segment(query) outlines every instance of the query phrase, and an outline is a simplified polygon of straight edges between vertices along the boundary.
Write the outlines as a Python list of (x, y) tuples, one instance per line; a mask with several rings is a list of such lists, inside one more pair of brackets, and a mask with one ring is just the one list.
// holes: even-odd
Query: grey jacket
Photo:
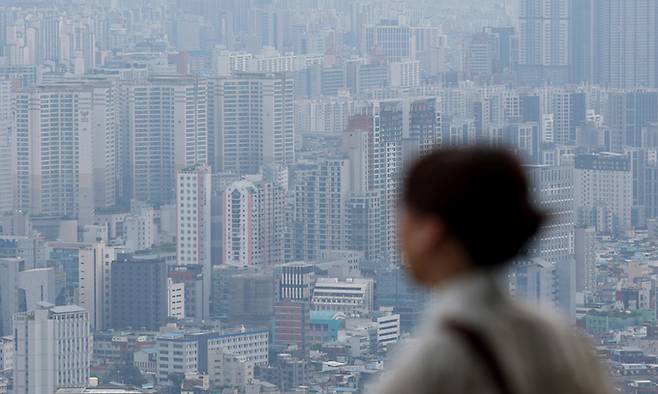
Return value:
[(549, 314), (521, 304), (514, 300), (501, 290), (493, 276), (482, 274), (474, 274), (453, 281), (439, 292), (437, 305), (430, 313), (416, 340), (400, 346), (401, 353), (395, 356), (388, 372), (384, 372), (380, 380), (370, 392), (381, 394), (442, 393), (482, 393), (501, 394), (489, 366), (462, 336), (446, 327), (446, 321), (459, 321), (477, 331), (498, 363), (505, 382), (512, 394), (523, 394), (588, 393), (604, 394), (612, 392), (607, 375), (602, 369), (593, 349), (584, 337)]

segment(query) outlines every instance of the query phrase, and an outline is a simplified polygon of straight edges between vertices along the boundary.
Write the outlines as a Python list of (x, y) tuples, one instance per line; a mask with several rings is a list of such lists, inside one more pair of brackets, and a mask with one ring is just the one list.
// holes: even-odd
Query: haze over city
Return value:
[[(539, 312), (557, 315), (588, 338), (618, 393), (658, 394), (658, 2), (654, 0), (92, 0), (0, 1), (0, 394), (167, 393), (376, 393), (375, 385), (401, 351), (414, 344), (425, 313), (442, 295), (415, 284), (406, 269), (399, 236), (400, 201), (407, 168), (436, 149), (477, 146), (508, 149), (517, 157), (528, 180), (530, 200), (547, 218), (526, 249), (495, 276), (504, 292)], [(499, 232), (512, 231), (501, 222)]]

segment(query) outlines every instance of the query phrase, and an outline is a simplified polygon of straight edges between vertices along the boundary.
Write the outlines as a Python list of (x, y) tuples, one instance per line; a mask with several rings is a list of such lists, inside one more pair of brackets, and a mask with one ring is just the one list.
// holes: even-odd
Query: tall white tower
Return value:
[(195, 165), (179, 171), (176, 178), (177, 234), (177, 260), (179, 265), (201, 265), (203, 278), (202, 300), (201, 304), (203, 308), (201, 319), (207, 319), (209, 311), (211, 274), (212, 267), (211, 256), (211, 177), (210, 168), (206, 165)]

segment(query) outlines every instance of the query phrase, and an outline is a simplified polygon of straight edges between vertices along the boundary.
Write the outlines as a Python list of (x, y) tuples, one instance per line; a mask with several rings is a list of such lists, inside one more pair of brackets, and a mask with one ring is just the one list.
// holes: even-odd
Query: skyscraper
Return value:
[(223, 210), (224, 228), (222, 233), (223, 237), (223, 253), (222, 264), (238, 266), (248, 266), (260, 264), (258, 228), (258, 191), (253, 183), (245, 180), (241, 180), (232, 184), (223, 192)]
[(610, 150), (621, 153), (624, 146), (635, 147), (640, 147), (642, 143), (642, 132), (643, 128), (658, 122), (658, 92), (654, 90), (642, 89), (634, 89), (636, 90), (610, 91), (608, 94), (608, 104), (606, 110), (606, 121), (610, 134)]
[(572, 34), (570, 43), (572, 56), (571, 78), (573, 82), (590, 82), (617, 88), (654, 87), (658, 86), (658, 14), (658, 4), (652, 0), (580, 0), (572, 2)]
[[(574, 171), (571, 165), (526, 165), (524, 168), (529, 179), (530, 189), (533, 200), (537, 207), (547, 214), (546, 222), (528, 249), (529, 255), (534, 259), (517, 262), (520, 266), (513, 268), (513, 273), (521, 275), (527, 275), (530, 282), (530, 275), (537, 275), (537, 280), (544, 280), (545, 275), (553, 276), (556, 281), (554, 289), (548, 284), (541, 284), (541, 289), (524, 289), (529, 294), (533, 291), (549, 292), (554, 290), (556, 295), (554, 305), (560, 307), (562, 311), (572, 319), (575, 319), (576, 272), (574, 258)], [(548, 300), (531, 300), (535, 301), (550, 301)]]
[(545, 81), (550, 81), (554, 83), (563, 83), (568, 80), (569, 72), (569, 42), (570, 28), (569, 24), (570, 14), (569, 0), (520, 0), (519, 15), (519, 53), (518, 66), (519, 78), (523, 81), (535, 84), (540, 84)]
[(294, 209), (294, 257), (299, 260), (318, 259), (322, 250), (333, 249), (342, 249), (346, 246), (345, 229), (345, 204), (349, 191), (349, 160), (337, 158), (327, 158), (315, 162), (311, 162), (296, 166), (293, 172), (293, 179), (295, 204)]
[(593, 62), (596, 78), (595, 82), (614, 87), (658, 87), (658, 2), (651, 0), (595, 0), (593, 4), (595, 26), (594, 35), (594, 55)]
[(36, 310), (14, 315), (14, 392), (18, 394), (39, 393), (53, 393), (60, 388), (84, 387), (87, 383), (90, 372), (90, 363), (92, 355), (92, 341), (88, 313), (82, 308), (75, 305), (57, 306), (47, 303), (41, 303)]
[(223, 239), (223, 256), (222, 263), (237, 266), (248, 266), (266, 264), (276, 264), (284, 262), (284, 246), (285, 234), (282, 230), (285, 226), (285, 189), (279, 180), (266, 175), (258, 174), (233, 183), (223, 192), (222, 207), (224, 220), (222, 233)]
[(177, 235), (176, 240), (177, 262), (181, 265), (200, 265), (202, 270), (202, 279), (203, 283), (202, 296), (203, 309), (201, 319), (207, 319), (209, 311), (211, 275), (212, 260), (211, 262), (211, 177), (209, 166), (205, 165), (197, 165), (179, 171), (177, 175), (176, 199), (177, 203)]
[(175, 202), (175, 192), (176, 172), (188, 166), (208, 163), (211, 137), (208, 131), (207, 104), (207, 82), (198, 78), (158, 77), (142, 82), (127, 82), (123, 87), (123, 104), (121, 114), (126, 120), (127, 145), (120, 155), (131, 164), (128, 176), (130, 180), (130, 191), (126, 191), (128, 197), (157, 204)]
[(294, 79), (284, 73), (279, 74), (240, 74), (231, 78), (218, 80), (216, 106), (217, 117), (215, 146), (216, 160), (214, 167), (217, 171), (230, 172), (240, 175), (257, 174), (262, 165), (291, 165), (294, 161)]
[(5, 76), (0, 79), (0, 190), (6, 191), (0, 194), (0, 213), (11, 211), (14, 207), (14, 194), (10, 190), (14, 190), (15, 174), (12, 161), (12, 146), (13, 132), (12, 111), (11, 80)]
[(16, 187), (16, 206), (31, 213), (49, 216), (79, 218), (82, 223), (91, 221), (94, 208), (113, 206), (115, 202), (115, 168), (114, 164), (115, 130), (111, 86), (107, 84), (71, 84), (67, 85), (43, 85), (18, 94), (16, 100), (16, 122), (14, 154), (17, 178)]

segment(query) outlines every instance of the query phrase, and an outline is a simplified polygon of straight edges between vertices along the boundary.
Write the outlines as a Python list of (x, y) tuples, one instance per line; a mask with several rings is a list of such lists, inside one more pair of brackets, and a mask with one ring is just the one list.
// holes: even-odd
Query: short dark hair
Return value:
[(520, 253), (528, 241), (537, 231), (544, 219), (529, 200), (528, 184), (523, 170), (517, 158), (510, 151), (494, 148), (472, 147), (440, 149), (421, 158), (411, 167), (406, 177), (402, 199), (405, 207), (419, 214), (437, 216), (445, 225), (448, 232), (460, 241), (476, 266), (483, 268), (493, 268), (501, 266)]

